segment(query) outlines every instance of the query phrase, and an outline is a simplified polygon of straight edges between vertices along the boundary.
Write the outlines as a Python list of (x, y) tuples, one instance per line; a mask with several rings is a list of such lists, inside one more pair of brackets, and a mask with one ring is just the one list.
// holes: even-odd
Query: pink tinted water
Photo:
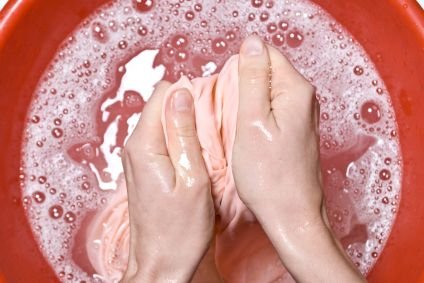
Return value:
[(85, 230), (96, 211), (106, 207), (117, 186), (116, 182), (121, 174), (120, 150), (141, 115), (142, 108), (151, 94), (154, 84), (163, 78), (174, 82), (183, 74), (192, 78), (217, 73), (230, 55), (237, 53), (241, 40), (250, 33), (256, 33), (287, 55), (298, 70), (316, 86), (321, 106), (320, 124), (322, 165), (328, 214), (331, 225), (349, 255), (364, 275), (370, 270), (384, 247), (399, 206), (401, 175), (401, 159), (395, 117), (386, 88), (369, 57), (351, 35), (324, 11), (308, 1), (266, 1), (262, 0), (242, 1), (186, 1), (119, 0), (102, 7), (82, 23), (63, 43), (39, 83), (29, 110), (22, 153), (22, 182), (23, 200), (29, 221), (43, 253), (61, 280), (68, 282), (94, 282), (102, 280), (91, 265), (85, 252)]

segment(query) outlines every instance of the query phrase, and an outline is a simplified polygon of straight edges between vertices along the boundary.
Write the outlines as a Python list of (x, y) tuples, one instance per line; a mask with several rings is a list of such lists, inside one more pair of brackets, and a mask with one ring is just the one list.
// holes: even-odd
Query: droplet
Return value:
[(363, 120), (368, 123), (371, 124), (378, 122), (381, 118), (381, 114), (380, 109), (378, 105), (372, 101), (368, 101), (364, 103), (361, 108), (361, 115)]
[(384, 204), (388, 204), (389, 202), (389, 198), (387, 197), (383, 197), (382, 202)]

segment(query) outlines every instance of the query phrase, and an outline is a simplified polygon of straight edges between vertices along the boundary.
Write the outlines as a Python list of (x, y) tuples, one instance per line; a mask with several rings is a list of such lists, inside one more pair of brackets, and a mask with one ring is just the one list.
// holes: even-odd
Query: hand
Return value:
[(127, 143), (122, 157), (128, 190), (130, 225), (130, 252), (128, 268), (122, 282), (189, 282), (208, 248), (213, 236), (215, 216), (209, 179), (201, 153), (200, 145), (196, 133), (193, 100), (191, 94), (185, 89), (175, 91), (165, 107), (166, 125), (168, 136), (168, 150), (165, 141), (161, 119), (162, 108), (165, 91), (171, 84), (164, 82), (159, 84), (143, 111), (142, 118)]
[(241, 199), (255, 215), (270, 239), (287, 269), (298, 282), (361, 282), (361, 278), (339, 248), (326, 223), (321, 184), (318, 141), (319, 137), (318, 128), (319, 106), (315, 97), (314, 88), (302, 75), (298, 73), (285, 57), (272, 47), (265, 45), (257, 36), (250, 36), (243, 44), (240, 51), (239, 72), (239, 107), (237, 121), (237, 130), (233, 152), (232, 168), (238, 193)]

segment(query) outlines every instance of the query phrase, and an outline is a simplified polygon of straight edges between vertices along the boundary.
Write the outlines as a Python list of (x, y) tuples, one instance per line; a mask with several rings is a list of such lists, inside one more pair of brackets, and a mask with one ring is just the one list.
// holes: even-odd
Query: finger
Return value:
[(285, 111), (293, 111), (294, 108), (299, 113), (316, 113), (315, 106), (315, 91), (313, 85), (311, 84), (299, 73), (285, 56), (272, 46), (268, 46), (268, 50), (272, 66), (271, 95), (271, 105), (273, 112), (278, 124), (278, 115), (281, 115)]
[(188, 89), (176, 89), (171, 95), (166, 104), (165, 116), (166, 124), (166, 129), (168, 137), (168, 151), (176, 172), (176, 182), (177, 186), (192, 187), (204, 184), (208, 180), (205, 166), (201, 151), (200, 143), (197, 135), (196, 128), (195, 116), (193, 98)]
[(266, 118), (271, 111), (270, 98), (270, 61), (267, 49), (261, 39), (257, 36), (249, 36), (243, 43), (240, 50), (239, 65), (239, 99), (238, 122), (244, 123), (254, 120)]
[(320, 104), (317, 98), (315, 97), (314, 96), (314, 101), (315, 109), (314, 113), (315, 131), (317, 136), (319, 137), (319, 133), (320, 117), (321, 108), (320, 110)]
[(126, 145), (126, 150), (135, 150), (138, 152), (143, 152), (151, 154), (164, 155), (168, 155), (168, 153), (164, 137), (161, 121), (162, 106), (166, 90), (170, 87), (170, 83), (166, 81), (162, 81), (157, 84), (152, 95), (145, 106), (141, 115), (141, 117)]

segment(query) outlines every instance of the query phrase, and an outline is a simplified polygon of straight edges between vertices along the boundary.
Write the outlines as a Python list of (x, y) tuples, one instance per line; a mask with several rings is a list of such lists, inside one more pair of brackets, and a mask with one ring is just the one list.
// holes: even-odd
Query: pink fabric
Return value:
[[(253, 215), (241, 201), (237, 193), (231, 169), (232, 151), (235, 138), (238, 103), (238, 56), (233, 56), (227, 61), (220, 74), (205, 78), (197, 78), (191, 81), (184, 76), (169, 88), (165, 96), (164, 106), (173, 90), (184, 87), (190, 90), (193, 95), (195, 107), (196, 125), (204, 159), (211, 180), (213, 197), (218, 218), (216, 245), (216, 263), (221, 274), (227, 282), (280, 282), (286, 273), (274, 249)], [(88, 233), (87, 248), (90, 260), (97, 271), (106, 277), (115, 276), (121, 272), (121, 264), (113, 265), (107, 262), (109, 257), (105, 257), (105, 250), (113, 251), (112, 246), (118, 247), (117, 254), (122, 253), (117, 258), (128, 257), (128, 244), (122, 244), (116, 237), (110, 236), (106, 237), (102, 234), (123, 228), (119, 218), (110, 216), (116, 214), (122, 215), (122, 212), (111, 206), (113, 202), (101, 212), (92, 223)], [(106, 246), (99, 250), (94, 250), (90, 241), (102, 238), (102, 245)], [(165, 114), (163, 110), (161, 123), (165, 126)], [(123, 198), (118, 192), (117, 197)], [(127, 219), (123, 220), (127, 226)], [(164, 131), (166, 137), (166, 127)]]

